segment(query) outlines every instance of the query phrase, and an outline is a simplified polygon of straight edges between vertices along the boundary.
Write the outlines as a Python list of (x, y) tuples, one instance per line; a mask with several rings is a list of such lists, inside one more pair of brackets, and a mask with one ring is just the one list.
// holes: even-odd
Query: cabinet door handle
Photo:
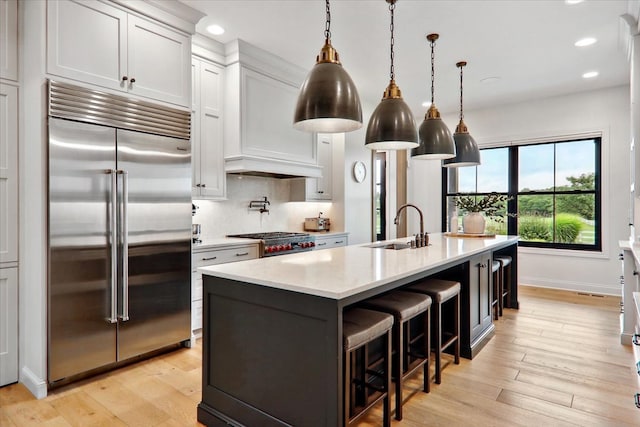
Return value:
[(635, 403), (636, 407), (640, 409), (640, 393), (636, 393), (634, 397), (635, 401)]
[(318, 190), (317, 192), (318, 194), (322, 194), (325, 192), (322, 190)]
[(187, 151), (187, 148), (181, 147), (177, 147), (177, 150), (180, 151)]
[(130, 83), (132, 84), (136, 82), (136, 79), (135, 78), (131, 78)]
[(342, 241), (335, 241), (334, 244), (341, 244), (344, 242)]
[(249, 254), (249, 252), (246, 252), (242, 253), (236, 253), (236, 256), (245, 256)]
[(128, 77), (127, 76), (123, 76), (122, 79), (123, 83), (124, 82), (128, 80)]
[(640, 335), (635, 333), (632, 339), (632, 343), (637, 346), (640, 346)]
[(478, 266), (481, 268), (486, 268), (486, 264), (482, 263), (481, 262)]
[(202, 258), (202, 261), (206, 261), (213, 260), (217, 259), (217, 256), (212, 256), (214, 257)]
[(202, 188), (206, 187), (206, 184), (201, 184), (201, 187), (204, 187)]
[(201, 187), (201, 184), (197, 183), (199, 184), (196, 184), (196, 187)]

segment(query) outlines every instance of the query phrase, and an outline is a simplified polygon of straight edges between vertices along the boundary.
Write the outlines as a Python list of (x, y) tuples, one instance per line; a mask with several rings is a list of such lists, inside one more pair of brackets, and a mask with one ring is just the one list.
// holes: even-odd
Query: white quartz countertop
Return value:
[[(497, 236), (493, 238), (469, 238), (447, 237), (439, 233), (430, 235), (430, 246), (421, 248), (396, 250), (366, 247), (373, 244), (354, 245), (251, 260), (241, 262), (204, 267), (197, 269), (202, 274), (334, 299), (342, 299), (421, 272), (492, 249), (496, 249), (517, 242), (518, 236)], [(388, 242), (407, 242), (410, 238), (403, 238)]]

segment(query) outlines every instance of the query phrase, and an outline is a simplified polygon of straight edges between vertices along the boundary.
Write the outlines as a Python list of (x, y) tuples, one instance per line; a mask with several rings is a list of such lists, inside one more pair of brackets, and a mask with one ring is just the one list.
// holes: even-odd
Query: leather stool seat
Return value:
[(395, 291), (388, 294), (376, 298), (368, 299), (363, 302), (362, 306), (367, 308), (381, 311), (392, 314), (397, 319), (402, 320), (409, 319), (425, 311), (431, 306), (432, 302), (431, 298), (426, 295), (416, 295), (415, 293), (403, 291)]
[[(403, 416), (402, 412), (403, 398), (403, 380), (424, 365), (424, 372), (423, 391), (430, 392), (429, 373), (430, 341), (430, 308), (433, 300), (429, 296), (403, 291), (393, 291), (386, 294), (363, 301), (360, 306), (394, 315), (393, 340), (393, 360), (392, 375), (395, 381), (396, 400), (395, 411), (395, 418), (400, 421)], [(411, 320), (424, 312), (424, 320), (418, 328), (419, 334), (412, 336)], [(424, 343), (419, 349), (415, 343)]]
[[(434, 302), (432, 313), (433, 319), (432, 323), (435, 334), (435, 342), (434, 344), (436, 353), (435, 380), (436, 384), (440, 384), (442, 368), (441, 360), (442, 352), (450, 346), (454, 344), (454, 364), (460, 364), (460, 299), (461, 283), (454, 281), (430, 278), (411, 285), (406, 290), (423, 294), (430, 295)], [(443, 303), (453, 299), (453, 313), (453, 330), (448, 333), (444, 340), (445, 335), (443, 330), (442, 313)]]
[(393, 316), (376, 311), (357, 308), (353, 308), (345, 312), (343, 316), (343, 337), (345, 350), (350, 351), (363, 345), (382, 335), (393, 327)]
[[(380, 312), (358, 308), (353, 308), (343, 311), (343, 341), (344, 345), (343, 354), (344, 382), (344, 425), (349, 426), (376, 405), (379, 401), (383, 399), (383, 427), (390, 427), (391, 423), (390, 410), (391, 356), (391, 331), (394, 321), (392, 315)], [(380, 338), (384, 338), (382, 353), (380, 360), (370, 364), (368, 344)], [(367, 375), (372, 375), (382, 379), (382, 386), (374, 381), (368, 381)], [(360, 369), (356, 369), (356, 352), (360, 352), (362, 361)], [(370, 399), (368, 389), (373, 389), (377, 394), (376, 398)], [(382, 364), (382, 368), (372, 369), (380, 363)], [(361, 409), (356, 413), (357, 402)]]
[(410, 290), (416, 292), (424, 293), (431, 296), (436, 303), (442, 303), (459, 294), (461, 287), (460, 283), (447, 280), (435, 279), (428, 279), (428, 280), (411, 285)]

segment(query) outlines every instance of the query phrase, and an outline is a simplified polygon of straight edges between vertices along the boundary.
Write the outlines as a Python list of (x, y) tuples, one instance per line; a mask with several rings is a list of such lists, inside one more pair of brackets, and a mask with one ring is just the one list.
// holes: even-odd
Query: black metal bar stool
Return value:
[[(375, 311), (358, 308), (347, 309), (343, 314), (343, 328), (344, 416), (344, 425), (349, 426), (382, 399), (383, 403), (383, 427), (390, 427), (391, 422), (390, 411), (391, 355), (391, 331), (394, 321), (391, 315)], [(369, 363), (369, 350), (368, 345), (378, 340), (382, 340), (382, 356)], [(362, 358), (360, 365), (360, 369), (356, 369), (356, 352), (361, 349)], [(370, 398), (368, 390), (373, 390), (375, 394)], [(369, 381), (370, 377), (374, 377), (379, 381)], [(355, 375), (359, 373), (359, 377)]]
[(500, 314), (502, 315), (500, 308), (499, 300), (502, 293), (502, 277), (501, 264), (498, 260), (493, 260), (492, 265), (492, 309), (494, 313), (494, 320), (498, 320)]
[[(406, 290), (425, 294), (430, 296), (434, 302), (433, 306), (432, 315), (433, 319), (432, 326), (435, 331), (435, 342), (434, 344), (436, 353), (435, 378), (436, 385), (441, 383), (441, 356), (443, 351), (450, 346), (454, 344), (454, 364), (460, 364), (460, 292), (461, 286), (459, 282), (437, 279), (427, 279), (418, 283), (409, 286)], [(453, 298), (454, 322), (453, 331), (443, 331), (442, 316), (442, 305)]]
[[(512, 286), (513, 286), (511, 278), (511, 270), (512, 260), (511, 256), (501, 255), (493, 257), (494, 259), (500, 262), (501, 290), (501, 294), (499, 300), (499, 313), (502, 317), (504, 307), (510, 307), (510, 298)], [(506, 305), (504, 302), (505, 296), (507, 300)]]
[[(430, 309), (432, 302), (430, 296), (402, 291), (394, 291), (384, 295), (363, 301), (360, 306), (370, 309), (392, 314), (394, 318), (393, 335), (393, 358), (392, 377), (395, 382), (395, 418), (400, 421), (403, 416), (402, 412), (403, 398), (403, 380), (424, 366), (424, 373), (423, 390), (428, 393), (430, 391), (429, 370), (430, 342)], [(422, 313), (424, 320), (420, 323), (411, 320), (416, 318)]]

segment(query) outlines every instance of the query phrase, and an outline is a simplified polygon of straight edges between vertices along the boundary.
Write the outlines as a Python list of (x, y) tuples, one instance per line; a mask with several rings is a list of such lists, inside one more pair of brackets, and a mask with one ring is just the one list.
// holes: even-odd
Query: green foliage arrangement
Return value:
[(510, 215), (506, 213), (506, 202), (512, 199), (512, 197), (495, 193), (491, 193), (481, 197), (477, 196), (458, 196), (454, 198), (455, 203), (457, 208), (467, 212), (483, 212), (486, 216), (494, 219), (495, 221), (500, 222), (504, 220), (504, 215)]
[(530, 215), (528, 216), (520, 216), (518, 228), (518, 233), (522, 239), (527, 241), (550, 242), (552, 239), (552, 234), (548, 218), (534, 215)]
[(584, 225), (579, 216), (572, 214), (561, 213), (556, 215), (556, 241), (563, 243), (574, 243), (578, 237)]

